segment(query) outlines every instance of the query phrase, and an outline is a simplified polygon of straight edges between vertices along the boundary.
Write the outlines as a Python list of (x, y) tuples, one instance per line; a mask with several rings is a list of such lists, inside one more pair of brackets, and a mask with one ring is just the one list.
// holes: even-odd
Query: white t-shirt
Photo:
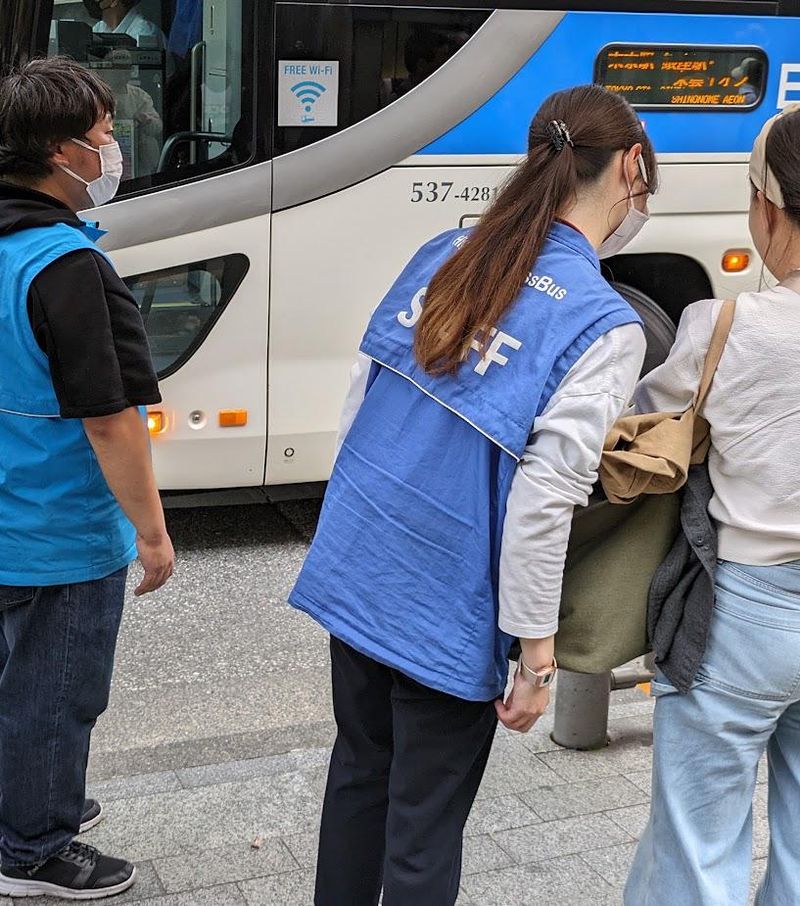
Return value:
[(118, 26), (112, 29), (102, 20), (98, 21), (93, 27), (93, 32), (100, 34), (125, 34), (135, 39), (140, 47), (163, 50), (166, 45), (165, 36), (158, 26), (138, 12), (134, 6), (121, 21)]
[[(793, 288), (788, 285), (739, 295), (730, 336), (703, 411), (711, 426), (712, 447), (709, 456), (709, 470), (715, 494), (708, 509), (719, 530), (719, 558), (750, 565), (772, 565), (800, 560), (800, 316), (800, 281), (793, 277)], [(675, 344), (666, 362), (643, 379), (634, 395), (638, 412), (686, 411), (696, 393), (713, 329), (722, 302), (708, 299), (691, 305), (684, 311)]]

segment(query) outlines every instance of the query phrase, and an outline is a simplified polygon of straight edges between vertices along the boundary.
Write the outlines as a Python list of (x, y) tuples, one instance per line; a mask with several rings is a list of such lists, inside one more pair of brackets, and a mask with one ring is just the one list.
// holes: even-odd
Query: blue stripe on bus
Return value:
[[(800, 63), (800, 19), (759, 17), (575, 12), (567, 15), (529, 61), (492, 97), (466, 119), (418, 152), (426, 154), (523, 154), (526, 150), (529, 121), (542, 100), (553, 91), (592, 81), (595, 59), (600, 49), (608, 43), (621, 42), (761, 46), (769, 59), (767, 88), (761, 104), (752, 111), (692, 111), (686, 110), (644, 111), (640, 114), (658, 153), (747, 152), (765, 120), (777, 112), (782, 63)], [(788, 96), (790, 100), (800, 100), (800, 72), (795, 75), (799, 89)]]

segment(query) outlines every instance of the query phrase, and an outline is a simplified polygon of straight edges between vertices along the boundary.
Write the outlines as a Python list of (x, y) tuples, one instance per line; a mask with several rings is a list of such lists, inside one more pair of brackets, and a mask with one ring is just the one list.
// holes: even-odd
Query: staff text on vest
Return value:
[[(512, 336), (493, 327), (490, 332), (491, 340), (482, 356), (474, 368), (474, 372), (482, 376), (486, 374), (490, 364), (494, 362), (504, 366), (508, 363), (508, 357), (501, 352), (503, 345), (517, 351), (521, 348), (522, 343)], [(397, 315), (398, 322), (404, 327), (410, 329), (415, 326), (421, 315), (427, 286), (420, 289), (413, 297), (411, 301), (411, 311), (400, 310)], [(480, 341), (476, 338), (471, 342), (471, 348), (480, 353), (482, 349)]]

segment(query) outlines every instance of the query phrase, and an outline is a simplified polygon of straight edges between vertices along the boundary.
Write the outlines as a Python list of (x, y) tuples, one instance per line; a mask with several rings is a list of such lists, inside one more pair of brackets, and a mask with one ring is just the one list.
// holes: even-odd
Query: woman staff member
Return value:
[[(751, 863), (752, 807), (759, 758), (768, 750), (770, 846), (767, 874), (756, 901), (761, 906), (783, 906), (800, 902), (800, 594), (800, 402), (800, 107), (794, 106), (766, 123), (754, 146), (750, 164), (751, 196), (749, 225), (754, 244), (770, 272), (781, 282), (776, 287), (738, 296), (731, 334), (702, 413), (711, 424), (709, 468), (714, 494), (708, 510), (719, 532), (716, 596), (707, 649), (693, 688), (683, 697), (663, 674), (655, 682), (653, 813), (637, 853), (624, 900), (630, 906), (688, 905), (695, 906), (744, 906), (748, 900)], [(638, 411), (685, 411), (697, 391), (704, 358), (722, 302), (698, 302), (685, 311), (672, 352), (665, 364), (648, 375), (636, 392)]]
[[(572, 507), (587, 501), (606, 432), (633, 390), (646, 346), (638, 317), (601, 276), (597, 255), (617, 252), (641, 227), (656, 171), (653, 151), (638, 119), (624, 100), (599, 87), (586, 86), (555, 94), (543, 104), (529, 128), (529, 155), (473, 232), (453, 230), (430, 241), (415, 255), (375, 312), (364, 336), (344, 419), (341, 445), (315, 539), (290, 601), (330, 630), (335, 714), (339, 731), (331, 762), (322, 821), (316, 906), (375, 906), (383, 886), (384, 906), (452, 906), (458, 894), (463, 829), (489, 755), (498, 715), (506, 726), (526, 732), (547, 707), (562, 575)], [(503, 703), (512, 635), (521, 638), (523, 654), (511, 693)]]

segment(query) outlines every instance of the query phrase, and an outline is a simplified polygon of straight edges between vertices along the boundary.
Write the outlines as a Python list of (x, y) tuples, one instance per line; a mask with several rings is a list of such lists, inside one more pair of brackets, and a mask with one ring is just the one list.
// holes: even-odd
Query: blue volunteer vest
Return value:
[(85, 231), (64, 223), (28, 229), (0, 238), (0, 524), (0, 584), (40, 586), (77, 583), (105, 577), (129, 563), (136, 556), (134, 528), (121, 511), (104, 478), (79, 419), (61, 419), (47, 359), (35, 340), (27, 312), (28, 291), (33, 280), (45, 267), (70, 252), (85, 248), (96, 250), (92, 240), (103, 234), (87, 224)]
[(615, 327), (640, 321), (631, 308), (603, 279), (595, 251), (578, 231), (556, 223), (516, 302), (495, 329), (482, 359), (477, 348), (454, 376), (430, 376), (417, 364), (413, 352), (413, 333), (430, 279), (468, 234), (453, 230), (430, 241), (414, 256), (373, 315), (360, 349), (374, 361), (365, 397), (335, 463), (314, 541), (289, 601), (311, 615), (332, 634), (373, 659), (397, 669), (425, 685), (469, 700), (489, 700), (503, 693), (511, 638), (498, 629), (499, 556), (506, 503), (517, 463), (527, 445), (534, 421), (571, 367), (599, 337)]

